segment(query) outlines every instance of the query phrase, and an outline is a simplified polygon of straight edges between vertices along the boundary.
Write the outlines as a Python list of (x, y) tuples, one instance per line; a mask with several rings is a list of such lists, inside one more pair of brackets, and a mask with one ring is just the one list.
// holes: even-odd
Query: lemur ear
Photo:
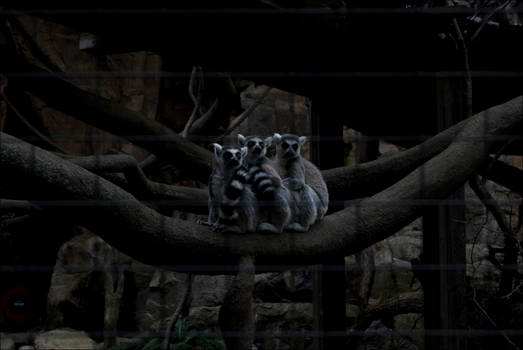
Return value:
[(243, 147), (239, 150), (241, 150), (241, 153), (242, 157), (246, 157), (248, 153), (248, 149), (247, 147)]
[(299, 138), (299, 142), (300, 146), (304, 144), (305, 144), (308, 140), (309, 142), (308, 137), (304, 136), (300, 136)]
[(214, 151), (215, 155), (219, 157), (221, 154), (222, 150), (222, 146), (220, 144), (214, 143), (211, 145)]
[(272, 138), (272, 140), (276, 142), (278, 144), (280, 143), (282, 138), (280, 134), (279, 133), (275, 133)]
[(240, 146), (244, 146), (245, 144), (246, 139), (242, 134), (238, 134), (237, 137), (237, 141)]
[(265, 147), (268, 148), (272, 145), (272, 141), (273, 139), (272, 137), (268, 137), (264, 139)]

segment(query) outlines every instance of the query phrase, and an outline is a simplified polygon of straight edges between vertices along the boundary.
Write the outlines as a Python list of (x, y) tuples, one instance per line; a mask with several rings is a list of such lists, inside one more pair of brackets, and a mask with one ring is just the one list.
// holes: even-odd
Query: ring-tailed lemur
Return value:
[(298, 231), (307, 231), (310, 225), (324, 216), (327, 211), (329, 197), (326, 185), (318, 168), (313, 164), (302, 157), (300, 153), (302, 145), (307, 141), (307, 137), (303, 136), (299, 137), (291, 134), (286, 134), (282, 135), (275, 133), (272, 140), (276, 143), (276, 155), (274, 159), (274, 165), (278, 170), (283, 179), (283, 183), (291, 192), (296, 202), (297, 208), (297, 212), (294, 219), (294, 223), (288, 228)]
[(247, 147), (241, 148), (225, 146), (214, 143), (214, 160), (213, 169), (209, 179), (209, 215), (208, 224), (216, 231), (243, 232), (256, 230), (257, 205), (255, 196), (246, 184), (248, 177), (247, 171), (243, 164), (244, 158), (247, 154)]
[(245, 137), (239, 133), (237, 139), (239, 146), (246, 146), (248, 150), (245, 160), (248, 168), (249, 177), (248, 181), (252, 189), (259, 201), (258, 208), (259, 217), (258, 222), (258, 230), (267, 232), (280, 233), (286, 228), (290, 221), (291, 217), (291, 211), (290, 204), (293, 204), (290, 192), (287, 188), (281, 185), (281, 179), (275, 169), (269, 165), (270, 161), (266, 156), (267, 148), (271, 146), (272, 136), (264, 139), (257, 136), (249, 136)]

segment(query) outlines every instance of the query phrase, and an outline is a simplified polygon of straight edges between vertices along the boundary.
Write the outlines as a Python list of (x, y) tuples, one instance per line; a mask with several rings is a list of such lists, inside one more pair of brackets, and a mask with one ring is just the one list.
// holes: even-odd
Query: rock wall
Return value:
[[(160, 56), (147, 52), (139, 52), (114, 55), (95, 55), (78, 50), (79, 33), (70, 28), (45, 20), (29, 16), (16, 16), (10, 20), (15, 40), (21, 51), (31, 62), (44, 68), (68, 73), (65, 78), (81, 88), (117, 102), (132, 110), (140, 112), (150, 118), (156, 118), (160, 87), (160, 78), (152, 76), (143, 77), (142, 72), (160, 72), (162, 64)], [(48, 106), (43, 101), (31, 96), (30, 101), (42, 124), (43, 131), (49, 135), (54, 142), (74, 154), (81, 155), (101, 154), (121, 152), (133, 155), (140, 160), (148, 154), (143, 150), (111, 135)]]

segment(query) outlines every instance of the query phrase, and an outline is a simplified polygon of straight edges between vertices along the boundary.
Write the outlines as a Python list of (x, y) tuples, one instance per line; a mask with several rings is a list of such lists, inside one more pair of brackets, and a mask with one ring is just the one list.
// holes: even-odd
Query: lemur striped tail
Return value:
[(232, 177), (225, 189), (225, 197), (221, 205), (221, 210), (223, 215), (220, 219), (221, 222), (225, 224), (230, 224), (238, 220), (239, 216), (237, 208), (239, 204), (241, 194), (244, 190), (246, 184), (248, 180), (248, 172), (244, 169), (240, 167)]
[(258, 198), (263, 199), (273, 199), (276, 193), (276, 189), (273, 183), (271, 176), (260, 167), (258, 166), (252, 166), (249, 170), (249, 181), (252, 185), (252, 189)]

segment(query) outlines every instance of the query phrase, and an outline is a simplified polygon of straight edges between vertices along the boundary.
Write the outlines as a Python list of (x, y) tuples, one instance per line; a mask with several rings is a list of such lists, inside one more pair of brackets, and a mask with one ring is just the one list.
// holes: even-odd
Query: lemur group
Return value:
[[(301, 156), (301, 146), (307, 142), (308, 137), (289, 134), (281, 135), (277, 133), (270, 137), (247, 136), (237, 135), (237, 146), (223, 146), (214, 142), (214, 160), (213, 169), (209, 179), (209, 215), (207, 224), (215, 231), (240, 233), (251, 232), (280, 233), (284, 231), (305, 232), (309, 230), (310, 226), (323, 217), (328, 209), (329, 197), (326, 185), (319, 169), (312, 163)], [(276, 148), (275, 156), (271, 159), (267, 157), (267, 150), (273, 143)]]

